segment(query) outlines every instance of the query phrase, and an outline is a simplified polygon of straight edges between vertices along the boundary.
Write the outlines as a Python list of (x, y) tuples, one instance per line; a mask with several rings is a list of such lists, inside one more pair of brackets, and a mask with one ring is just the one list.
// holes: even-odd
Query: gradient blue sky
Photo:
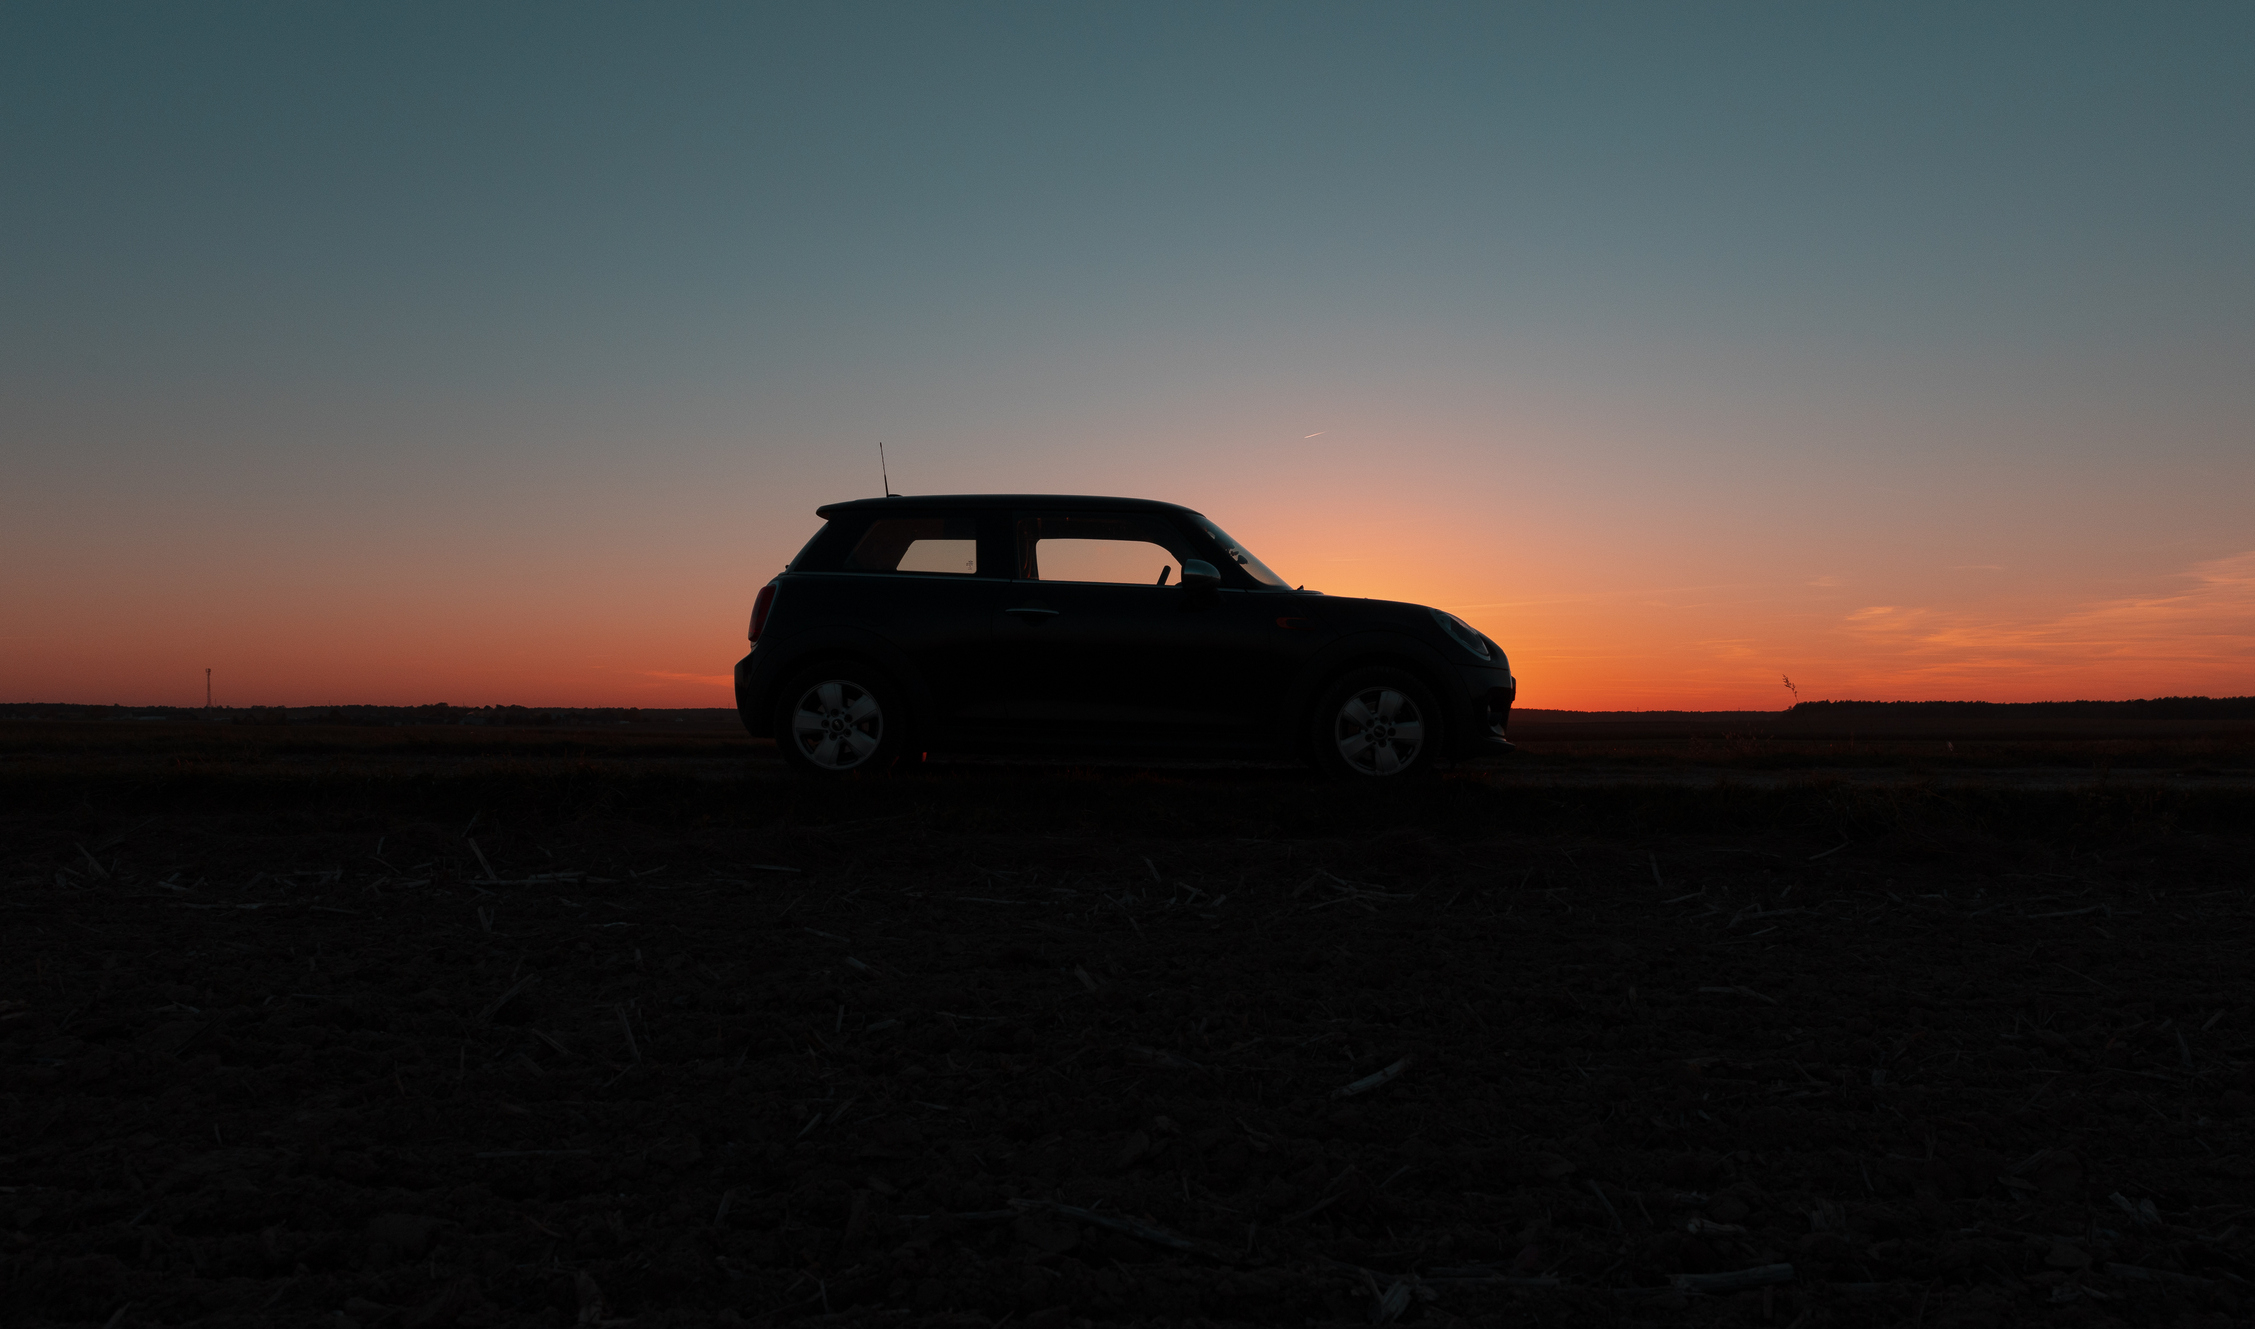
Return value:
[(874, 492), (877, 438), (903, 491), (1052, 490), (1161, 496), (1205, 510), (1295, 581), (1453, 606), (1507, 645), (1531, 706), (1771, 706), (1810, 696), (2053, 698), (2255, 691), (2255, 6), (1719, 6), (445, 6), (10, 4), (0, 18), (0, 700), (195, 702), (208, 664), (226, 701), (722, 705), (751, 593), (812, 531), (817, 503)]

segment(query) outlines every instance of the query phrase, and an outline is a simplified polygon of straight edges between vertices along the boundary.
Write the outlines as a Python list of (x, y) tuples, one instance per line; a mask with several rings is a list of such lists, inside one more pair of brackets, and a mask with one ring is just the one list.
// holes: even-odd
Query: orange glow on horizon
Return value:
[[(894, 458), (895, 485), (913, 492), (1114, 493), (1166, 499), (1199, 509), (1290, 581), (1327, 593), (1427, 603), (1461, 615), (1506, 648), (1527, 708), (1582, 710), (1780, 710), (1800, 699), (2041, 701), (2255, 693), (2255, 543), (2172, 557), (2161, 539), (2074, 542), (2074, 505), (2105, 499), (2092, 482), (2013, 510), (1931, 496), (1915, 514), (1822, 474), (1765, 489), (1696, 474), (1595, 493), (1587, 480), (1627, 445), (1581, 427), (1534, 421), (1505, 445), (1443, 420), (1393, 434), (1338, 420), (1249, 445), (1237, 421), (1142, 452), (1133, 437), (1099, 437), (1045, 452), (1021, 438), (941, 469), (916, 450)], [(331, 485), (310, 470), (270, 497), (152, 478), (143, 490), (108, 493), (90, 514), (31, 509), (11, 531), (15, 577), (0, 584), (0, 701), (200, 705), (208, 666), (221, 704), (728, 707), (753, 595), (818, 528), (817, 505), (875, 491), (874, 469), (857, 449), (797, 467), (771, 456), (681, 459), (643, 475), (621, 454), (519, 478), (499, 469), (444, 488), (369, 492), (354, 459)], [(1844, 489), (1847, 499), (1808, 500), (1818, 488)]]
[(1433, 604), (1462, 616), (1506, 648), (1519, 681), (1521, 707), (1572, 710), (1782, 710), (1798, 700), (2123, 700), (2176, 695), (2238, 696), (2255, 692), (2255, 550), (2195, 565), (2125, 595), (2053, 594), (2004, 605), (1871, 603), (1830, 579), (1777, 579), (1622, 587), (1506, 585), (1442, 559), (1403, 559), (1342, 552), (1329, 540), (1246, 539), (1288, 577), (1330, 594), (1363, 595)]
[[(1790, 674), (1804, 699), (2030, 701), (2247, 694), (2255, 651), (2255, 550), (2198, 564), (2133, 592), (1990, 608), (1861, 600), (1852, 589), (1792, 580), (1603, 585), (1599, 576), (1531, 569), (1520, 579), (1489, 572), (1479, 559), (1448, 556), (1446, 538), (1396, 538), (1397, 549), (1346, 541), (1324, 520), (1275, 525), (1223, 516), (1223, 524), (1287, 577), (1332, 595), (1363, 595), (1433, 604), (1462, 616), (1506, 647), (1527, 708), (1582, 710), (1779, 710), (1795, 701), (1781, 679)], [(638, 586), (628, 577), (510, 587), (485, 578), (466, 588), (430, 587), (428, 604), (396, 591), (326, 608), (250, 593), (189, 605), (151, 597), (49, 602), (39, 636), (5, 642), (5, 701), (200, 705), (204, 667), (212, 667), (221, 704), (503, 704), (664, 708), (732, 706), (730, 667), (743, 651), (743, 620), (762, 575), (709, 574)], [(767, 544), (794, 549), (815, 524), (811, 517)]]

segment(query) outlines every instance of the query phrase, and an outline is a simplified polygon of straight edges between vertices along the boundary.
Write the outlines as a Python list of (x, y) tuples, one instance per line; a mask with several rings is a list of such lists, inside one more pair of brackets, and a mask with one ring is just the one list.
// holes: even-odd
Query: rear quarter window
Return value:
[(880, 518), (872, 521), (841, 562), (841, 571), (925, 574), (945, 576), (974, 576), (977, 572), (978, 554), (977, 521), (970, 517), (916, 517)]
[(803, 544), (798, 552), (785, 566), (785, 571), (807, 571), (815, 567), (819, 558), (818, 549), (829, 530), (829, 526), (827, 522)]

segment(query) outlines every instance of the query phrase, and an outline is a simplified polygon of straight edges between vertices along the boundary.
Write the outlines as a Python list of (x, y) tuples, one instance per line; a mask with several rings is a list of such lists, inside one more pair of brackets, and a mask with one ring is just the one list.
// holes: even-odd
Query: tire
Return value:
[(833, 779), (891, 769), (908, 745), (909, 715), (900, 691), (884, 673), (857, 661), (841, 660), (810, 666), (793, 675), (779, 691), (773, 729), (775, 745), (787, 767), (798, 773)]
[(1398, 668), (1368, 667), (1345, 673), (1321, 692), (1311, 715), (1307, 738), (1316, 766), (1331, 777), (1352, 781), (1395, 780), (1429, 774), (1435, 769), (1443, 748), (1443, 713), (1430, 688), (1414, 674)]

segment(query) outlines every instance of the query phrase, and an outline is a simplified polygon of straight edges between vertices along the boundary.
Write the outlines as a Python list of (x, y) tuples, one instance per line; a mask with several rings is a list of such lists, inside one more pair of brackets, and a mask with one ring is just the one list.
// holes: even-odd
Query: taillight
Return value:
[(776, 593), (776, 585), (771, 582), (761, 588), (757, 595), (752, 611), (749, 629), (749, 640), (756, 645), (760, 637), (766, 620), (771, 610)]

